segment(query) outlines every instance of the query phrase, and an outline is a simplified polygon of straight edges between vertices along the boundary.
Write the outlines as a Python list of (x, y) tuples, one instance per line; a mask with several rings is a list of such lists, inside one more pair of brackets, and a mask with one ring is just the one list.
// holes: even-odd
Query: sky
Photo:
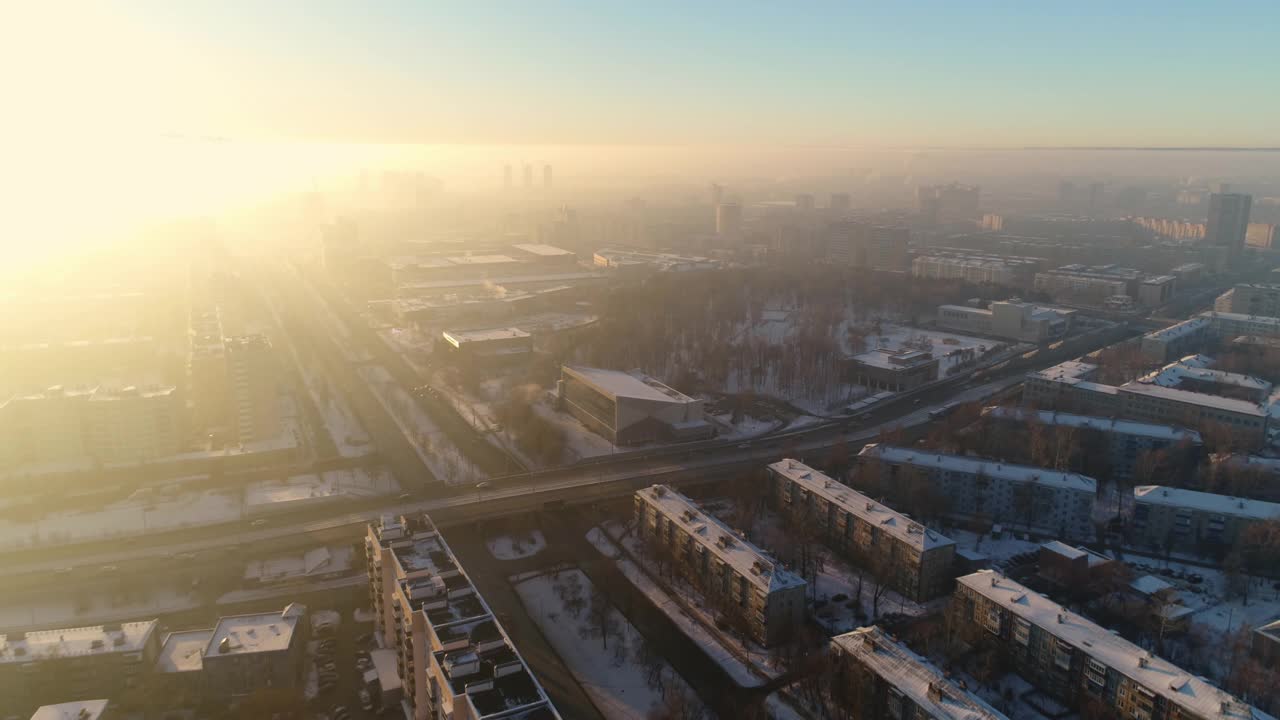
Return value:
[(1280, 145), (1280, 95), (1273, 90), (1280, 64), (1280, 2), (1049, 2), (1031, 1), (775, 3), (731, 2), (436, 2), (387, 0), (364, 2), (104, 1), (8, 5), (6, 65), (21, 69), (17, 92), (27, 94), (27, 130), (75, 134), (146, 133), (364, 143), (589, 144), (765, 144), (858, 146), (1009, 147), (1024, 145)]

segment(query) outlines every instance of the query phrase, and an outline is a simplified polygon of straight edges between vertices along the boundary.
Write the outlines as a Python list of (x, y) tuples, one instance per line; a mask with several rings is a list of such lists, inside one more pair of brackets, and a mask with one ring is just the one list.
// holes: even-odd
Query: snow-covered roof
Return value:
[(1182, 360), (1169, 364), (1158, 370), (1140, 378), (1136, 382), (1176, 388), (1188, 380), (1231, 386), (1262, 393), (1269, 393), (1272, 387), (1271, 383), (1253, 376), (1213, 369), (1205, 366), (1206, 356), (1194, 355)]
[(449, 263), (457, 265), (487, 265), (513, 263), (517, 262), (517, 260), (507, 255), (499, 254), (489, 254), (485, 255), (478, 255), (456, 256), (446, 258)]
[(144, 648), (157, 627), (157, 620), (127, 623), (112, 627), (95, 626), (26, 632), (24, 637), (0, 635), (0, 663), (23, 663), (55, 657), (67, 657), (139, 652)]
[(30, 720), (97, 720), (104, 715), (109, 705), (109, 699), (99, 699), (63, 703), (40, 706), (32, 716)]
[(1098, 369), (1098, 365), (1074, 360), (1070, 360), (1046, 369), (1030, 373), (1029, 376), (1057, 382), (1070, 383), (1076, 383), (1086, 381)]
[(738, 575), (768, 592), (805, 585), (805, 581), (797, 575), (785, 569), (776, 560), (741, 536), (718, 519), (705, 512), (696, 504), (684, 496), (664, 485), (654, 485), (636, 492), (640, 497), (674, 523), (686, 530), (686, 534), (705, 548), (711, 554), (736, 570)]
[(443, 332), (443, 337), (456, 347), (470, 343), (478, 343), (511, 339), (527, 338), (531, 337), (529, 333), (514, 327), (481, 329), (471, 330), (449, 330)]
[(785, 459), (769, 465), (770, 469), (794, 482), (809, 491), (835, 504), (863, 521), (900, 540), (917, 550), (922, 551), (955, 544), (953, 540), (925, 527), (896, 511), (796, 460)]
[(833, 637), (831, 641), (837, 649), (853, 657), (859, 663), (909, 698), (924, 711), (927, 716), (936, 720), (1005, 720), (1005, 716), (973, 694), (958, 685), (938, 668), (894, 639), (877, 626), (871, 626)]
[(1243, 323), (1248, 323), (1253, 326), (1261, 328), (1263, 327), (1280, 328), (1280, 318), (1239, 313), (1207, 311), (1199, 316), (1208, 318), (1211, 322), (1218, 320), (1231, 321)]
[(1147, 333), (1144, 337), (1164, 341), (1170, 341), (1198, 332), (1206, 330), (1210, 324), (1207, 318), (1195, 317), (1167, 327)]
[(1010, 579), (989, 570), (983, 570), (957, 579), (958, 583), (983, 596), (1078, 650), (1194, 715), (1203, 719), (1265, 720), (1268, 716), (1162, 658), (1150, 653), (1082, 616), (1070, 612), (1056, 603)]
[(1169, 583), (1156, 576), (1147, 574), (1134, 580), (1130, 583), (1130, 587), (1137, 592), (1143, 595), (1150, 596), (1173, 589), (1173, 586)]
[(202, 670), (202, 656), (213, 634), (213, 629), (202, 629), (168, 633), (157, 657), (156, 672), (169, 673), (196, 671)]
[(530, 254), (549, 257), (571, 255), (575, 253), (551, 245), (538, 243), (523, 243), (513, 245), (512, 247)]
[(1077, 474), (1041, 468), (1005, 463), (989, 459), (938, 453), (923, 449), (906, 448), (877, 444), (868, 444), (859, 454), (860, 458), (876, 459), (883, 462), (971, 474), (982, 474), (988, 477), (1017, 482), (1034, 482), (1045, 485), (1094, 493), (1096, 489), (1096, 481), (1092, 478)]
[(649, 376), (637, 371), (628, 372), (579, 366), (563, 366), (566, 370), (593, 386), (601, 392), (612, 396), (668, 403), (691, 403), (695, 400)]
[(1199, 432), (1173, 426), (1051, 411), (1037, 411), (1026, 408), (1000, 406), (986, 407), (981, 414), (992, 418), (1022, 421), (1033, 419), (1048, 425), (1084, 428), (1105, 432), (1178, 442), (1184, 440), (1199, 444), (1202, 440)]
[(288, 648), (302, 615), (289, 609), (302, 606), (291, 605), (283, 612), (278, 612), (233, 616), (220, 618), (213, 631), (205, 650), (206, 657), (230, 654), (283, 651)]
[(1135, 501), (1203, 511), (1251, 519), (1263, 520), (1280, 518), (1280, 503), (1274, 503), (1157, 485), (1137, 486), (1133, 492)]
[(1261, 405), (1245, 400), (1230, 398), (1140, 382), (1131, 382), (1119, 387), (1120, 392), (1143, 395), (1196, 406), (1206, 407), (1247, 416), (1265, 417), (1268, 413)]
[(1044, 543), (1041, 547), (1061, 556), (1071, 559), (1084, 558), (1087, 554), (1084, 550), (1072, 547), (1058, 540), (1055, 540)]

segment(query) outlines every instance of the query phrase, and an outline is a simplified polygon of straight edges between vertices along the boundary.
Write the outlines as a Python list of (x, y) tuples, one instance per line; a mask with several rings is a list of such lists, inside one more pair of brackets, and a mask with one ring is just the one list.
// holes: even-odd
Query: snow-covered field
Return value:
[(518, 582), (514, 587), (526, 609), (596, 706), (608, 720), (644, 720), (661, 708), (664, 692), (683, 692), (692, 696), (692, 689), (660, 656), (646, 646), (644, 638), (616, 608), (592, 611), (593, 589), (591, 581), (580, 570), (572, 569), (553, 575), (541, 575)]
[(293, 476), (283, 481), (261, 481), (247, 486), (245, 490), (245, 502), (251, 513), (259, 506), (276, 505), (293, 502), (342, 496), (367, 497), (397, 493), (400, 489), (391, 473), (386, 468), (379, 468), (371, 472), (362, 468), (325, 471), (320, 475), (310, 474)]
[(491, 555), (497, 560), (514, 560), (533, 556), (545, 548), (546, 542), (541, 531), (534, 529), (528, 533), (517, 535), (505, 535), (487, 540), (486, 545)]

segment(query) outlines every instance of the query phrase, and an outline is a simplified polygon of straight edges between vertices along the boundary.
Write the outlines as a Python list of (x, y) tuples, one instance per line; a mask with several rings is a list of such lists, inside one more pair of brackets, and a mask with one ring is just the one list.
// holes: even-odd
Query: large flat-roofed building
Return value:
[(1231, 547), (1242, 531), (1253, 524), (1280, 519), (1280, 503), (1273, 503), (1170, 487), (1152, 485), (1135, 487), (1133, 491), (1134, 502), (1133, 527), (1136, 540), (1154, 548), (1171, 547), (1185, 549), (1199, 549), (1203, 546)]
[(627, 372), (577, 366), (563, 366), (556, 393), (561, 406), (591, 430), (618, 445), (629, 445), (664, 439), (698, 439), (711, 436), (715, 430), (703, 417), (704, 401), (687, 396), (651, 377), (637, 371)]
[(1146, 333), (1140, 341), (1140, 350), (1143, 356), (1152, 362), (1163, 363), (1186, 355), (1201, 347), (1207, 340), (1211, 331), (1211, 324), (1207, 318), (1197, 316), (1164, 328)]
[(1018, 525), (1064, 538), (1092, 539), (1093, 534), (1092, 511), (1096, 488), (1096, 480), (1078, 474), (1006, 463), (990, 459), (939, 453), (925, 449), (898, 447), (874, 443), (866, 445), (859, 455), (859, 461), (877, 467), (882, 482), (901, 482), (913, 473), (928, 481), (933, 489), (948, 500), (947, 515), (967, 521), (987, 521)]
[(926, 601), (949, 590), (955, 553), (955, 542), (863, 494), (796, 460), (785, 459), (768, 466), (771, 487), (769, 493), (776, 506), (792, 523), (819, 530), (829, 546), (854, 560), (863, 562), (894, 590), (917, 601)]
[(1102, 438), (1109, 450), (1111, 473), (1120, 478), (1131, 478), (1137, 464), (1144, 454), (1154, 453), (1182, 446), (1190, 450), (1202, 448), (1202, 438), (1198, 432), (1175, 426), (1061, 412), (1002, 406), (985, 408), (982, 413), (984, 417), (1024, 427), (1035, 424), (1089, 433)]
[(1200, 317), (1208, 318), (1210, 323), (1211, 333), (1218, 338), (1232, 338), (1244, 335), (1267, 337), (1280, 337), (1280, 317), (1258, 316), (1239, 313), (1215, 312), (1201, 313)]
[(711, 604), (745, 625), (754, 639), (764, 645), (774, 645), (787, 640), (803, 621), (807, 583), (684, 496), (663, 485), (655, 485), (634, 493), (634, 512), (638, 537), (672, 556), (680, 573), (702, 592)]
[(571, 267), (576, 265), (577, 257), (575, 253), (552, 245), (540, 243), (520, 243), (510, 246), (516, 256), (526, 262), (547, 266), (556, 266)]
[(1044, 263), (1042, 259), (979, 253), (975, 251), (951, 250), (928, 248), (912, 260), (912, 274), (917, 278), (952, 280), (958, 280), (978, 284), (991, 284), (1014, 287), (1028, 286), (1033, 275)]
[(718, 269), (723, 266), (722, 261), (704, 257), (626, 249), (603, 248), (596, 251), (593, 256), (593, 266), (612, 270), (629, 271), (683, 272)]
[(531, 334), (516, 327), (467, 330), (447, 330), (442, 333), (443, 346), (457, 363), (464, 366), (476, 365), (483, 366), (491, 366), (522, 362), (530, 357), (533, 351), (533, 338)]
[(989, 570), (960, 577), (949, 610), (960, 639), (977, 648), (998, 648), (1010, 655), (1013, 668), (1034, 685), (1074, 709), (1088, 700), (1098, 701), (1120, 717), (1150, 720), (1267, 720), (1269, 716), (1192, 674), (1010, 579)]
[(853, 382), (873, 390), (900, 392), (913, 389), (938, 378), (940, 360), (929, 350), (878, 348), (853, 356), (849, 359), (850, 373)]
[(1173, 297), (1177, 289), (1177, 278), (1172, 275), (1161, 275), (1142, 279), (1138, 286), (1136, 299), (1142, 305), (1153, 308), (1161, 306), (1169, 302)]
[(302, 687), (304, 680), (307, 636), (306, 629), (307, 608), (295, 603), (278, 612), (221, 617), (212, 632), (201, 659), (204, 686), (210, 695), (216, 697), (243, 697), (263, 688), (283, 688)]
[(152, 621), (26, 632), (24, 636), (0, 635), (0, 696), (5, 702), (5, 708), (33, 708), (47, 703), (117, 696), (123, 689), (137, 687), (155, 659), (159, 645), (157, 621)]
[(830, 642), (834, 686), (832, 696), (849, 700), (845, 708), (854, 720), (1007, 720), (1005, 716), (959, 684), (947, 673), (915, 653), (876, 625), (833, 637)]
[(1075, 311), (1048, 307), (1013, 300), (995, 302), (985, 309), (954, 305), (943, 305), (938, 308), (937, 321), (939, 326), (959, 331), (970, 332), (1023, 342), (1040, 343), (1058, 339), (1065, 336), (1070, 330)]
[(206, 686), (204, 682), (203, 657), (213, 635), (213, 628), (169, 632), (158, 652), (154, 668), (154, 686), (157, 692), (180, 703), (186, 702), (194, 704), (204, 697)]
[(97, 699), (95, 700), (77, 701), (40, 706), (32, 716), (30, 720), (110, 720), (114, 715), (111, 702), (107, 699)]
[(422, 720), (559, 720), (559, 715), (497, 619), (468, 578), (442, 536), (427, 516), (383, 517), (379, 523), (369, 525), (366, 536), (367, 568), (375, 627), (385, 647), (396, 650), (404, 718)]

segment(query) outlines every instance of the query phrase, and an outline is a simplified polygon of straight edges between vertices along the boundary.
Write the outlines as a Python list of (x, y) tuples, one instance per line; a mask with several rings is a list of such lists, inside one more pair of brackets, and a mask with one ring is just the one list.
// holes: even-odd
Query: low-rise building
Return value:
[(1146, 333), (1140, 341), (1140, 349), (1143, 356), (1152, 362), (1163, 363), (1186, 355), (1203, 346), (1209, 336), (1211, 325), (1207, 318), (1197, 316), (1168, 327)]
[(723, 266), (723, 261), (711, 258), (635, 250), (603, 248), (594, 252), (593, 263), (597, 268), (625, 271), (683, 272), (718, 269)]
[(211, 697), (242, 698), (264, 688), (290, 688), (303, 686), (307, 640), (306, 623), (307, 607), (294, 603), (278, 612), (221, 617), (213, 630), (201, 656), (202, 685)]
[(1055, 340), (1065, 336), (1070, 330), (1075, 311), (1040, 306), (1016, 300), (993, 302), (988, 309), (951, 305), (940, 305), (937, 315), (938, 326), (960, 331), (993, 336), (1021, 342), (1040, 343)]
[(1079, 589), (1087, 587), (1115, 568), (1115, 561), (1083, 547), (1074, 547), (1057, 540), (1042, 544), (1039, 551), (1037, 575), (1063, 588)]
[(618, 445), (629, 445), (664, 439), (686, 440), (705, 438), (714, 434), (714, 428), (703, 417), (704, 401), (690, 397), (639, 371), (626, 372), (577, 366), (563, 366), (561, 379), (557, 386), (557, 400), (561, 407), (593, 431)]
[(526, 361), (534, 351), (532, 334), (513, 327), (476, 330), (447, 330), (442, 333), (443, 346), (454, 362), (463, 367), (490, 367)]
[(684, 496), (663, 485), (655, 485), (634, 493), (634, 511), (637, 536), (654, 548), (670, 554), (679, 572), (704, 594), (711, 605), (746, 628), (753, 639), (767, 647), (787, 640), (804, 620), (806, 581), (784, 568), (771, 557)]
[(793, 523), (820, 532), (827, 545), (850, 558), (863, 563), (894, 590), (917, 601), (925, 601), (949, 591), (955, 555), (955, 542), (816, 470), (796, 460), (784, 459), (768, 466), (771, 487), (769, 493), (779, 511)]
[(908, 348), (897, 349), (878, 348), (853, 356), (849, 360), (851, 380), (871, 390), (899, 392), (910, 390), (937, 379), (940, 361), (931, 351)]
[(94, 700), (77, 701), (40, 706), (32, 716), (30, 720), (109, 720), (116, 715), (112, 709), (112, 703), (107, 699), (98, 699)]
[(858, 720), (1005, 720), (1005, 716), (959, 684), (947, 673), (915, 653), (877, 626), (861, 628), (832, 638), (830, 643), (833, 671), (833, 696), (847, 701), (848, 717)]
[(0, 698), (13, 707), (34, 707), (52, 702), (93, 699), (118, 695), (122, 690), (137, 687), (155, 659), (159, 644), (156, 620), (150, 621), (26, 632), (23, 636), (0, 635)]
[(992, 571), (981, 571), (957, 579), (957, 586), (949, 611), (959, 639), (978, 649), (998, 648), (1008, 653), (1017, 672), (1041, 690), (1076, 709), (1087, 701), (1097, 702), (1122, 717), (1149, 720), (1260, 720), (1270, 717), (1203, 680), (1018, 583)]
[(1078, 474), (1011, 464), (989, 459), (940, 453), (925, 449), (898, 447), (872, 443), (862, 449), (858, 461), (877, 467), (883, 483), (902, 482), (912, 475), (927, 480), (931, 488), (947, 500), (949, 516), (967, 521), (992, 522), (1022, 525), (1027, 528), (1064, 538), (1092, 539), (1093, 534), (1092, 511), (1096, 488), (1096, 480)]
[(1280, 618), (1271, 622), (1254, 629), (1251, 638), (1251, 654), (1259, 660), (1266, 667), (1280, 667)]
[(1135, 540), (1155, 549), (1167, 547), (1198, 550), (1205, 546), (1216, 547), (1231, 547), (1245, 529), (1254, 524), (1271, 520), (1280, 520), (1280, 504), (1156, 485), (1134, 487), (1134, 510), (1132, 522)]

